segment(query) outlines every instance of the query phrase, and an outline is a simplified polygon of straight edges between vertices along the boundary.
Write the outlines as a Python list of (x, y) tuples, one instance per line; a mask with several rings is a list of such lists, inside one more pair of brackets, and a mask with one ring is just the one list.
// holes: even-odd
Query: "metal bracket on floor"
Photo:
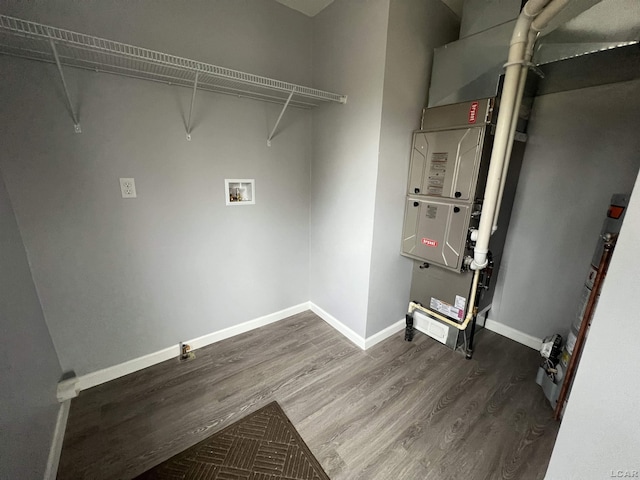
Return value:
[(191, 133), (192, 127), (191, 123), (192, 115), (194, 107), (196, 93), (198, 82), (199, 72), (196, 72), (195, 77), (190, 107), (189, 115), (187, 125), (187, 132), (186, 137), (188, 141), (191, 141)]
[(295, 87), (290, 93), (277, 119), (273, 129), (272, 130), (267, 140), (267, 146), (271, 147), (271, 141), (281, 120), (283, 115), (289, 104), (296, 90)]
[(56, 46), (53, 39), (49, 38), (50, 45), (51, 47), (55, 62), (56, 63), (61, 80), (67, 103), (68, 108), (73, 120), (75, 133), (81, 133), (81, 129), (79, 121), (73, 107), (68, 89), (63, 72), (62, 67), (57, 50)]

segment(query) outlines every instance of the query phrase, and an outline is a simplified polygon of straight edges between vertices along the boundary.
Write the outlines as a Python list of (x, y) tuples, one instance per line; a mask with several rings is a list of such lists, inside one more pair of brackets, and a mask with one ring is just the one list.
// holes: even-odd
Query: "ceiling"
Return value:
[(443, 4), (444, 2), (460, 19), (462, 16), (464, 0), (442, 0)]
[(275, 0), (278, 2), (286, 6), (301, 12), (308, 16), (313, 17), (334, 1), (332, 0)]
[[(275, 0), (278, 2), (286, 6), (301, 12), (308, 16), (313, 17), (333, 2), (335, 0)], [(462, 12), (464, 0), (440, 0), (444, 3), (459, 17), (462, 17)]]

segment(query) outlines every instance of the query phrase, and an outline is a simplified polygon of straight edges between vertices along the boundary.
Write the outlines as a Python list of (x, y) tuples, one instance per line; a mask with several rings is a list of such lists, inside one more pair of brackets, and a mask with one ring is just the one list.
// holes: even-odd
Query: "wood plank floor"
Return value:
[(363, 352), (309, 311), (196, 351), (197, 359), (182, 363), (174, 359), (83, 392), (72, 403), (58, 474), (58, 479), (130, 479), (273, 400), (277, 400), (332, 479), (396, 479), (509, 479), (528, 480), (543, 479), (558, 430), (551, 408), (534, 380), (540, 356), (534, 351), (486, 330), (478, 334), (474, 359), (468, 360), (418, 332), (413, 342), (405, 342), (402, 332)]

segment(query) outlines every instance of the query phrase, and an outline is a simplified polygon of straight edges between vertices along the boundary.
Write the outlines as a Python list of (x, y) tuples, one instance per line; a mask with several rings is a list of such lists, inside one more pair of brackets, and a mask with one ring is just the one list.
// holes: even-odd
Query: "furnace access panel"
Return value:
[(455, 199), (459, 201), (468, 201), (472, 196), (476, 183), (481, 153), (481, 145), (484, 135), (484, 129), (479, 127), (455, 130), (432, 132), (417, 131), (414, 135), (408, 187), (408, 194), (424, 195)]
[[(486, 171), (487, 160), (482, 158), (486, 148), (487, 117), (468, 113), (479, 109), (480, 102), (471, 102), (462, 109), (457, 105), (452, 107), (439, 107), (436, 115), (437, 121), (432, 127), (433, 131), (425, 130), (414, 132), (410, 166), (401, 253), (406, 256), (448, 269), (460, 271), (466, 250), (469, 228), (477, 226), (480, 206), (476, 204), (476, 191), (484, 188), (484, 180), (479, 181), (481, 170)], [(491, 113), (490, 101), (485, 100), (482, 109)], [(431, 108), (427, 120), (435, 117)]]

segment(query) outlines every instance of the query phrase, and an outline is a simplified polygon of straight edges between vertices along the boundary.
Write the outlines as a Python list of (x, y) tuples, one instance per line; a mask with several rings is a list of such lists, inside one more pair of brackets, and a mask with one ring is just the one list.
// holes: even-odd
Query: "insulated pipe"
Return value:
[[(524, 63), (532, 25), (534, 20), (549, 3), (549, 0), (529, 0), (522, 9), (515, 26), (510, 45), (501, 100), (501, 112), (498, 117), (494, 145), (491, 156), (488, 177), (478, 232), (478, 238), (474, 251), (474, 257), (470, 267), (475, 270), (484, 269), (488, 264), (487, 258), (489, 242), (499, 200), (500, 186), (505, 173), (504, 166), (517, 99), (522, 69), (527, 67)], [(551, 9), (536, 26), (546, 24), (560, 10), (564, 7), (568, 0), (553, 0)]]
[(473, 318), (475, 313), (475, 301), (476, 297), (480, 271), (475, 270), (470, 297), (470, 302), (468, 308), (468, 312), (463, 322), (462, 323), (458, 323), (426, 308), (418, 303), (412, 302), (409, 303), (408, 314), (412, 315), (415, 310), (423, 311), (429, 315), (460, 330), (465, 330), (470, 322)]

